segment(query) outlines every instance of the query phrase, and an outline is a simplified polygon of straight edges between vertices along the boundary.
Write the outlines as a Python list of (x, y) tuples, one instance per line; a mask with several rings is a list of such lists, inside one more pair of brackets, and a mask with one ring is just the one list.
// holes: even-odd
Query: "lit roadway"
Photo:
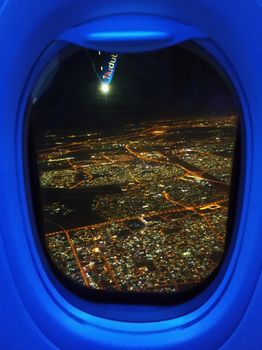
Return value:
[[(84, 282), (87, 287), (89, 287), (91, 282), (89, 278), (87, 273), (85, 273), (86, 268), (83, 267), (79, 258), (75, 246), (69, 234), (80, 230), (88, 230), (96, 228), (100, 228), (106, 226), (116, 223), (123, 223), (128, 221), (137, 219), (144, 222), (144, 217), (149, 218), (170, 214), (192, 211), (203, 219), (214, 234), (217, 234), (209, 221), (202, 212), (200, 213), (201, 210), (212, 209), (215, 205), (216, 210), (218, 208), (228, 209), (222, 205), (228, 201), (226, 199), (208, 203), (208, 204), (197, 206), (186, 206), (175, 201), (171, 198), (167, 192), (163, 192), (163, 195), (166, 200), (177, 205), (182, 208), (176, 209), (171, 209), (167, 210), (155, 211), (144, 214), (133, 216), (127, 216), (123, 218), (114, 219), (100, 223), (78, 227), (71, 228), (69, 231), (65, 229), (58, 231), (46, 234), (46, 236), (51, 236), (59, 234), (65, 234), (71, 248), (77, 265), (79, 269)], [(112, 267), (107, 258), (100, 246), (100, 254), (104, 263), (104, 265), (114, 283), (114, 287), (118, 290), (121, 289), (118, 282)]]
[[(179, 202), (171, 197), (171, 195), (167, 192), (163, 190), (162, 195), (165, 200), (175, 205), (177, 208), (142, 213), (138, 215), (112, 219), (99, 223), (78, 227), (74, 227), (68, 230), (62, 228), (58, 231), (46, 234), (46, 236), (51, 236), (59, 234), (64, 234), (69, 242), (73, 255), (84, 282), (88, 288), (91, 283), (87, 268), (82, 266), (77, 250), (70, 236), (71, 233), (82, 230), (88, 230), (103, 227), (117, 223), (124, 223), (133, 220), (139, 220), (145, 224), (144, 218), (149, 218), (162, 216), (168, 214), (180, 213), (190, 211), (197, 215), (201, 218), (213, 233), (218, 236), (217, 232), (205, 215), (205, 210), (223, 209), (227, 210), (228, 199), (223, 199), (199, 205), (189, 206)], [(170, 162), (169, 158), (159, 152), (161, 159), (157, 159), (152, 157), (147, 156), (136, 150), (142, 147), (136, 142), (134, 150), (132, 139), (150, 139), (163, 136), (164, 134), (169, 133), (173, 130), (188, 128), (188, 123), (180, 122), (175, 127), (169, 126), (151, 127), (147, 129), (127, 135), (123, 137), (105, 137), (102, 141), (106, 143), (110, 141), (120, 144), (122, 140), (129, 139), (129, 143), (122, 143), (125, 150), (133, 157), (149, 163), (173, 164), (184, 171), (184, 175), (179, 178), (185, 179), (192, 179), (209, 182), (214, 186), (227, 193), (229, 189), (229, 185), (225, 182), (219, 181), (216, 178), (176, 157), (172, 157), (173, 162)], [(72, 153), (80, 152), (90, 149), (90, 145), (97, 145), (97, 139), (93, 139), (86, 141), (72, 142), (46, 149), (41, 150), (40, 160), (48, 161), (62, 153), (63, 156)], [(68, 166), (73, 170), (77, 170), (88, 178), (81, 181), (70, 187), (72, 189), (80, 186), (86, 183), (92, 182), (93, 176), (85, 170), (81, 163), (74, 163), (71, 159), (67, 159)], [(110, 276), (116, 289), (120, 291), (120, 287), (113, 269), (102, 247), (98, 243), (99, 250), (99, 254), (103, 262), (105, 269)], [(109, 155), (101, 152), (101, 156), (110, 163), (116, 163), (116, 161), (111, 159)], [(131, 171), (129, 171), (130, 177), (138, 184), (141, 182), (133, 176)]]

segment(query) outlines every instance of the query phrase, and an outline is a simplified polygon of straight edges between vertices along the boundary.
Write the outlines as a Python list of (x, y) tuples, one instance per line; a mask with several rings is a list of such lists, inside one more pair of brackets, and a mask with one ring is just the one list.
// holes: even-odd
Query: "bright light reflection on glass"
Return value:
[(102, 83), (100, 88), (103, 93), (106, 94), (108, 93), (110, 89), (108, 84)]

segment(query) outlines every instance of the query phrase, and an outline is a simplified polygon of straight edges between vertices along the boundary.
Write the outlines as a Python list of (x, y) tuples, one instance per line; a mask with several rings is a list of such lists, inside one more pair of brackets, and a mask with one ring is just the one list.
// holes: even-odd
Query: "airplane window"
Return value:
[(236, 161), (239, 150), (238, 126), (240, 113), (237, 100), (232, 88), (220, 69), (193, 47), (179, 46), (152, 52), (133, 54), (104, 53), (70, 46), (58, 54), (48, 66), (36, 83), (28, 106), (30, 169), (33, 199), (39, 235), (50, 264), (58, 277), (73, 290), (87, 296), (97, 292), (134, 295), (156, 293), (160, 295), (185, 293), (206, 285), (216, 274), (223, 260), (231, 233), (234, 213), (235, 191), (237, 180)]

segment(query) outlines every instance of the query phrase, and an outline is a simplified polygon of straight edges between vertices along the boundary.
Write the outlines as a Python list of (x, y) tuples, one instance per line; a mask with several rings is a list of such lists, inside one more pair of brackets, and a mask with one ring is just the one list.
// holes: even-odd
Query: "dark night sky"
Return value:
[(91, 65), (90, 56), (99, 67), (98, 54), (81, 49), (61, 63), (52, 82), (33, 107), (33, 113), (34, 127), (45, 129), (60, 129), (103, 128), (118, 125), (122, 122), (145, 119), (164, 118), (172, 116), (177, 117), (186, 115), (230, 113), (236, 111), (236, 102), (229, 87), (217, 72), (207, 61), (195, 53), (180, 46), (149, 53), (120, 55), (118, 63), (112, 83), (110, 92), (105, 96), (99, 89), (100, 83)]

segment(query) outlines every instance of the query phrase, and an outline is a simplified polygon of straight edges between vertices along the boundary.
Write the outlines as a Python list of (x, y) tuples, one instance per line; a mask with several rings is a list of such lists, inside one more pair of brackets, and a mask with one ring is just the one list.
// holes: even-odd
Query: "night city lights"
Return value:
[(236, 174), (233, 170), (233, 162), (237, 153), (238, 112), (230, 89), (214, 69), (194, 53), (181, 47), (175, 47), (154, 52), (130, 55), (120, 55), (80, 49), (59, 64), (57, 69), (41, 90), (42, 96), (32, 96), (33, 101), (37, 98), (31, 113), (31, 127), (34, 146), (31, 151), (32, 177), (39, 177), (33, 188), (36, 212), (39, 219), (39, 233), (50, 261), (73, 289), (80, 286), (82, 290), (121, 292), (170, 293), (184, 292), (199, 286), (215, 273), (223, 260), (230, 235), (231, 202), (232, 184)]
[[(221, 261), (225, 244), (228, 204), (234, 140), (235, 119), (232, 115), (208, 119), (203, 118), (162, 120), (142, 123), (138, 126), (127, 125), (120, 130), (116, 129), (112, 131), (112, 135), (105, 136), (101, 133), (83, 132), (62, 135), (46, 135), (47, 148), (39, 152), (40, 178), (44, 202), (45, 224), (45, 239), (51, 258), (63, 273), (79, 283), (91, 288), (127, 291), (162, 291), (167, 292), (182, 291), (193, 286), (208, 277)], [(74, 200), (78, 196), (82, 196), (80, 201)]]

